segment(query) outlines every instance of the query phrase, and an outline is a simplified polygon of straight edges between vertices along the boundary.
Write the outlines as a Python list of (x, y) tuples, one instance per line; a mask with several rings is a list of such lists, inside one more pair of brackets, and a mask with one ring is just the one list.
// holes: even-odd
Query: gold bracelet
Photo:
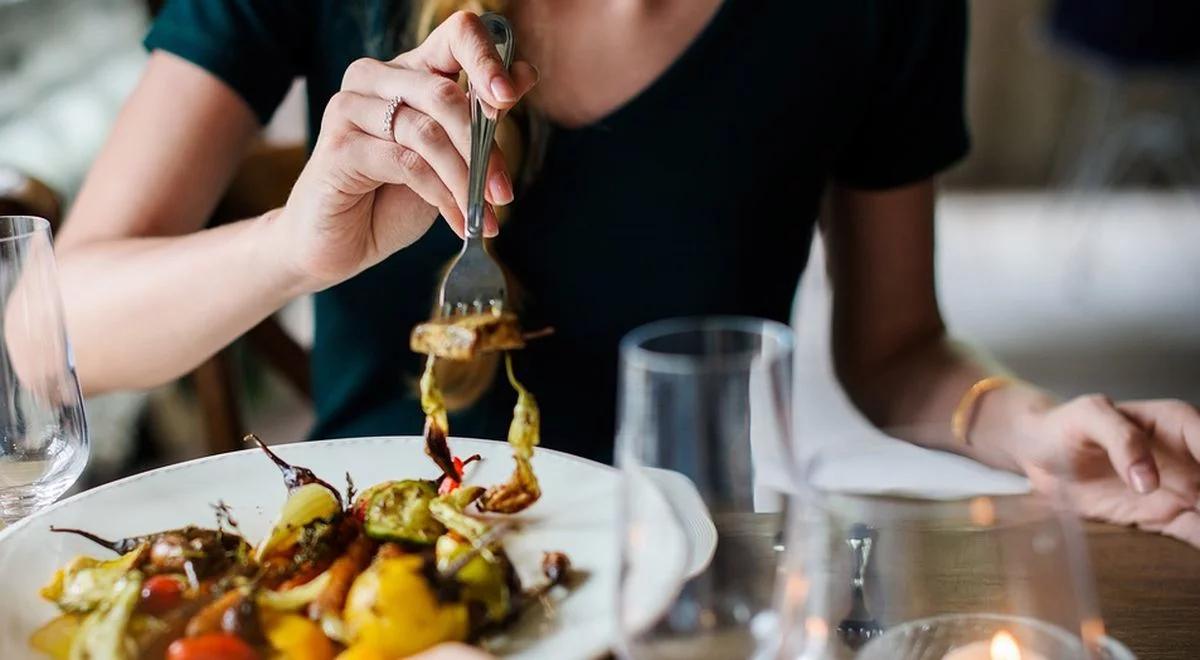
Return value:
[(963, 445), (970, 445), (969, 431), (979, 399), (988, 392), (1015, 383), (1014, 379), (1008, 376), (996, 375), (983, 378), (974, 383), (963, 396), (953, 412), (951, 420), (951, 430), (955, 441)]

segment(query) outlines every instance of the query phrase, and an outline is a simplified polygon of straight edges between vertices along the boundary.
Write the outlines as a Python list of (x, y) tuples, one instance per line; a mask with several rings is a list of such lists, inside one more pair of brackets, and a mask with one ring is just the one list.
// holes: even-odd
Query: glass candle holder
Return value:
[(947, 501), (841, 494), (826, 492), (789, 501), (787, 545), (776, 588), (779, 637), (774, 658), (856, 658), (860, 660), (1065, 660), (1131, 659), (1127, 650), (1107, 636), (1097, 606), (1081, 529), (1072, 515), (1056, 506), (1053, 499), (1038, 495), (986, 496)]

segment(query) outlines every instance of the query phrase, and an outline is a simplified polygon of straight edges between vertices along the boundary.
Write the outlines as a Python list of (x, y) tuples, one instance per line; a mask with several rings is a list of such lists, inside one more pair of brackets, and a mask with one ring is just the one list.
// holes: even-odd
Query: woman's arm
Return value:
[(203, 69), (170, 54), (153, 53), (140, 82), (120, 114), (111, 135), (93, 167), (56, 241), (69, 336), (74, 346), (81, 382), (88, 392), (155, 385), (186, 372), (283, 304), (292, 292), (290, 275), (265, 240), (263, 226), (270, 218), (249, 220), (201, 232), (259, 125), (250, 109), (235, 93)]
[(1200, 546), (1200, 517), (1194, 509), (1200, 489), (1200, 415), (1193, 406), (1177, 401), (1115, 403), (1097, 394), (1062, 403), (1033, 386), (1017, 381), (984, 393), (974, 404), (965, 444), (952, 432), (951, 420), (968, 390), (983, 377), (1001, 373), (1001, 368), (949, 339), (939, 310), (934, 285), (934, 189), (931, 180), (890, 190), (865, 191), (833, 186), (825, 230), (834, 295), (833, 346), (836, 370), (851, 399), (872, 422), (897, 436), (923, 446), (957, 452), (994, 466), (1024, 473), (1043, 489), (1062, 485), (1085, 514), (1173, 534)]
[(936, 297), (934, 274), (933, 184), (928, 181), (885, 191), (864, 191), (834, 186), (829, 197), (828, 220), (824, 229), (834, 294), (833, 323), (833, 351), (838, 374), (853, 401), (873, 423), (920, 445), (959, 452), (994, 466), (1015, 470), (1019, 467), (1007, 451), (997, 451), (984, 437), (1003, 436), (1031, 415), (1051, 405), (1047, 396), (1028, 387), (1013, 388), (1005, 418), (972, 426), (972, 445), (963, 447), (952, 438), (950, 420), (965, 392), (978, 380), (999, 370), (985, 359), (948, 338)]
[[(520, 61), (507, 73), (479, 17), (461, 11), (438, 27), (421, 46), (386, 62), (362, 58), (348, 67), (341, 90), (328, 102), (314, 150), (284, 207), (257, 218), (202, 231), (258, 123), (245, 101), (210, 73), (167, 53), (152, 54), (146, 73), (121, 114), (58, 240), (64, 304), (82, 385), (89, 392), (154, 385), (185, 373), (296, 295), (326, 288), (357, 274), (421, 237), (439, 213), (460, 233), (466, 209), (467, 164), (470, 148), (470, 113), (466, 94), (455, 82), (460, 71), (489, 85), (479, 87), (483, 102), (505, 111), (536, 84), (536, 70)], [(495, 205), (511, 202), (513, 190), (501, 157), (492, 152), (486, 199)], [(488, 209), (484, 230), (495, 233), (495, 215)], [(389, 98), (405, 101), (389, 113)]]

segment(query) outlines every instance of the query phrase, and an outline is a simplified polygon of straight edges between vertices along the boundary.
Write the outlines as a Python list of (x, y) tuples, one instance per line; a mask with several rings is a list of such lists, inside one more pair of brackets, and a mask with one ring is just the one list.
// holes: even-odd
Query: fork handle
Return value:
[[(483, 236), (484, 192), (487, 170), (499, 112), (479, 101), (473, 82), (469, 87), (469, 98), (471, 113), (471, 150), (469, 168), (468, 206), (465, 230), (466, 240), (479, 239)], [(480, 18), (496, 46), (506, 70), (510, 67), (515, 49), (515, 37), (510, 24), (503, 16), (493, 13), (485, 13)]]

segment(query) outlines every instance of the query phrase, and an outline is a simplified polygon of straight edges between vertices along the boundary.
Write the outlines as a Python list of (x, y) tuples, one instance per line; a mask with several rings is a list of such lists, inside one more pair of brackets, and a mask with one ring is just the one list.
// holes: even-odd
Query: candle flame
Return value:
[(990, 648), (990, 655), (992, 660), (1021, 660), (1022, 655), (1016, 640), (1009, 632), (1002, 630), (993, 637)]
[(982, 527), (991, 527), (995, 522), (996, 516), (995, 505), (990, 497), (977, 497), (970, 501), (968, 510), (971, 521), (976, 525)]
[(823, 641), (828, 637), (829, 625), (823, 618), (816, 616), (811, 616), (805, 619), (805, 630), (807, 635), (815, 641)]

